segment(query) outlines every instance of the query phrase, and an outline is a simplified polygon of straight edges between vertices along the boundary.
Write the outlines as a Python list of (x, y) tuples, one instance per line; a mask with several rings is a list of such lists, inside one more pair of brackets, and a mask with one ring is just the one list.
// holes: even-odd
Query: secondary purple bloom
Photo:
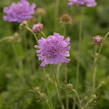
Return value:
[(85, 0), (85, 3), (87, 7), (93, 7), (97, 5), (96, 1), (94, 0)]
[(80, 5), (78, 6), (83, 5), (89, 7), (93, 7), (97, 5), (96, 1), (94, 0), (68, 0), (68, 5)]
[(84, 5), (84, 0), (69, 0), (68, 3), (68, 5)]
[(103, 40), (103, 37), (99, 35), (95, 35), (97, 36), (93, 37), (93, 40), (96, 45), (98, 45), (102, 44)]
[(33, 2), (33, 4), (28, 4), (30, 3), (26, 0), (20, 0), (20, 2), (16, 3), (15, 2), (10, 5), (9, 7), (5, 7), (4, 10), (4, 12), (8, 15), (3, 17), (4, 19), (4, 20), (12, 22), (19, 22), (19, 23), (24, 21), (25, 20), (29, 19), (30, 18), (31, 18), (35, 11), (36, 6)]
[(57, 64), (61, 62), (63, 63), (64, 62), (68, 62), (71, 60), (66, 57), (70, 56), (69, 52), (70, 48), (69, 43), (70, 45), (70, 39), (68, 36), (64, 41), (64, 36), (63, 36), (58, 33), (54, 33), (53, 35), (48, 36), (48, 38), (42, 38), (38, 41), (39, 45), (35, 45), (34, 47), (39, 49), (35, 51), (37, 52), (35, 53), (39, 53), (37, 55), (39, 59), (40, 60), (42, 61), (41, 66), (45, 66), (47, 64)]

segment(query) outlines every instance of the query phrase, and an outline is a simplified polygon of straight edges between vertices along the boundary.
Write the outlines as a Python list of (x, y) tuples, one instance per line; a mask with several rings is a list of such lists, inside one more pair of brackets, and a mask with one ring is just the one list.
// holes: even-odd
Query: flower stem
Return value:
[(33, 32), (31, 28), (28, 27), (30, 26), (26, 26), (26, 29), (32, 33), (37, 43), (38, 43), (38, 38), (37, 38), (35, 33)]
[[(79, 55), (80, 55), (81, 51), (81, 47), (82, 39), (82, 32), (83, 22), (83, 18), (84, 14), (83, 16), (84, 12), (84, 9), (82, 7), (81, 13), (81, 17), (79, 27), (79, 50), (78, 48), (79, 52), (78, 51)], [(77, 65), (76, 74), (76, 89), (78, 87), (79, 75), (80, 62), (77, 61)], [(79, 57), (80, 57), (80, 56), (79, 56)]]
[(4, 41), (9, 39), (11, 37), (5, 37), (1, 39), (0, 38), (0, 42)]
[[(79, 104), (79, 108), (82, 109), (83, 109), (81, 105), (81, 101), (78, 93), (75, 89), (72, 89), (72, 92), (74, 92), (76, 96), (77, 97), (73, 99), (76, 99), (77, 98)], [(75, 108), (74, 107), (74, 109), (75, 109)]]
[[(95, 52), (94, 57), (93, 70), (94, 68), (93, 75), (93, 87), (92, 85), (93, 89), (92, 87), (93, 91), (93, 94), (95, 92), (96, 84), (96, 76), (97, 64), (98, 58), (100, 55), (103, 45), (103, 42), (98, 50), (98, 48), (99, 47), (95, 46)], [(103, 41), (104, 42), (109, 35), (109, 32), (104, 36)]]
[(40, 32), (42, 35), (43, 36), (46, 38), (46, 36), (44, 32), (43, 31)]
[[(65, 83), (66, 85), (68, 80), (67, 67), (65, 67), (65, 68)], [(66, 109), (69, 109), (69, 100), (67, 96), (67, 93), (66, 95)], [(64, 31), (64, 35), (65, 37), (67, 32), (66, 31), (66, 26), (68, 25), (64, 24), (63, 23)]]
[(88, 105), (93, 102), (94, 98), (93, 97), (90, 99), (89, 100), (82, 109), (87, 109)]
[(98, 55), (97, 52), (98, 49), (96, 45), (95, 47), (94, 60), (93, 67), (94, 71), (93, 72), (93, 85), (92, 90), (93, 88), (93, 94), (95, 92), (96, 82), (96, 75), (97, 65), (97, 61), (99, 53)]
[(55, 5), (56, 3), (55, 8), (55, 30), (57, 30), (58, 17), (59, 11), (59, 6), (60, 0), (56, 0), (56, 1)]
[[(107, 33), (106, 34), (103, 39), (104, 42), (109, 35), (109, 32)], [(98, 52), (99, 52), (100, 55), (103, 45), (103, 43), (102, 43)]]
[[(48, 84), (49, 86), (48, 82), (45, 82), (45, 83), (47, 90), (47, 104), (49, 109), (54, 109), (53, 102), (49, 95), (49, 91)], [(45, 68), (43, 68), (43, 71), (46, 76), (47, 72)], [(46, 79), (45, 78), (45, 80), (46, 80)]]
[(42, 16), (39, 16), (38, 19), (38, 23), (41, 23), (42, 19)]
[(48, 108), (51, 109), (52, 109), (48, 101), (47, 102)]
[(59, 90), (59, 83), (57, 77), (56, 72), (53, 72), (55, 85), (57, 92), (58, 98), (61, 105), (61, 108), (64, 109), (65, 109), (64, 106), (64, 105), (61, 98)]
[(76, 98), (74, 96), (73, 100), (73, 104), (72, 109), (75, 109), (76, 107), (76, 99), (75, 101)]

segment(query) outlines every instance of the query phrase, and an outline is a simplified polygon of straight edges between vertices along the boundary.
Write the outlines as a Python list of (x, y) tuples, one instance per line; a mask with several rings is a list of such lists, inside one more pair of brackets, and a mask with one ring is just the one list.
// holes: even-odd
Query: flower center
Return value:
[(51, 48), (46, 49), (44, 53), (43, 52), (43, 56), (45, 56), (49, 58), (55, 58), (57, 56), (58, 52), (58, 51), (55, 47), (51, 47)]

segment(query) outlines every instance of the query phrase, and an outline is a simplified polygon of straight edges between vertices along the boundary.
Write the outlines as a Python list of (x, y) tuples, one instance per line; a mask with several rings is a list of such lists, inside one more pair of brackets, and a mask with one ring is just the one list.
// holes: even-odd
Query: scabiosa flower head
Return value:
[(94, 0), (68, 0), (68, 5), (80, 5), (78, 6), (83, 5), (89, 7), (93, 7), (97, 5), (96, 1)]
[(36, 12), (37, 16), (45, 16), (46, 14), (46, 10), (43, 8), (37, 8)]
[(93, 36), (93, 40), (96, 45), (100, 45), (103, 41), (103, 37), (99, 35), (98, 35), (94, 37)]
[(60, 23), (67, 24), (71, 24), (72, 22), (72, 16), (66, 13), (64, 14), (60, 17)]
[(77, 5), (78, 4), (78, 0), (68, 0), (68, 5), (75, 5), (76, 4)]
[(43, 28), (43, 24), (39, 24), (41, 23), (37, 24), (34, 24), (32, 28), (33, 31), (36, 32), (40, 32)]
[(85, 5), (88, 7), (93, 7), (97, 5), (96, 1), (94, 0), (85, 0)]
[(68, 0), (68, 5), (84, 5), (84, 1), (86, 0)]
[(28, 18), (32, 18), (32, 16), (35, 12), (35, 7), (37, 6), (33, 3), (34, 4), (28, 4), (30, 3), (26, 0), (20, 0), (20, 2), (16, 3), (12, 3), (9, 7), (5, 7), (4, 10), (4, 12), (8, 15), (3, 17), (4, 19), (5, 20), (11, 22), (19, 22), (19, 23), (24, 21), (25, 20), (30, 19)]
[(34, 47), (39, 49), (35, 51), (37, 52), (35, 53), (39, 53), (37, 55), (39, 59), (40, 60), (42, 61), (41, 66), (45, 66), (47, 64), (57, 64), (61, 62), (63, 63), (64, 62), (68, 62), (71, 60), (66, 57), (70, 56), (69, 52), (70, 48), (69, 46), (70, 42), (70, 38), (68, 36), (64, 41), (64, 36), (63, 36), (58, 33), (54, 33), (53, 35), (48, 36), (48, 38), (42, 38), (38, 41), (39, 43), (39, 45), (35, 45)]

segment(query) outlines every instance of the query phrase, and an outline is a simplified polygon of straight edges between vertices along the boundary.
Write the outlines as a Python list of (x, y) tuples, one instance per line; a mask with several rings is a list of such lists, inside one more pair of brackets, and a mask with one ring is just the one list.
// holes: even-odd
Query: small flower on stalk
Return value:
[(70, 48), (69, 43), (70, 45), (70, 39), (68, 36), (64, 41), (64, 36), (63, 36), (58, 33), (54, 33), (53, 35), (48, 36), (48, 38), (42, 38), (38, 41), (39, 43), (39, 45), (35, 45), (34, 47), (39, 49), (37, 50), (36, 51), (37, 55), (39, 59), (40, 60), (42, 61), (41, 66), (44, 66), (48, 64), (57, 64), (61, 62), (64, 63), (64, 62), (68, 62), (71, 60), (66, 57), (70, 56), (69, 52)]
[(46, 14), (46, 12), (44, 8), (37, 8), (36, 14), (39, 16), (45, 16)]
[(43, 24), (39, 24), (41, 23), (33, 25), (32, 30), (35, 32), (40, 32), (43, 28)]
[(81, 6), (81, 5), (89, 7), (93, 7), (97, 5), (97, 4), (95, 0), (68, 0), (68, 5), (77, 5)]
[(28, 25), (28, 21), (24, 20), (26, 21), (24, 21), (21, 23), (20, 24), (19, 28), (21, 29), (26, 27)]
[(66, 24), (71, 24), (72, 22), (72, 17), (68, 14), (67, 13), (63, 14), (60, 18), (60, 22)]
[(74, 88), (73, 84), (70, 83), (66, 85), (67, 90), (68, 89), (70, 89)]
[(28, 4), (30, 3), (26, 0), (20, 0), (20, 2), (16, 3), (15, 2), (10, 5), (9, 7), (5, 7), (4, 10), (4, 12), (8, 15), (3, 17), (4, 19), (5, 20), (11, 22), (19, 22), (20, 23), (24, 21), (25, 20), (32, 18), (32, 16), (35, 12), (36, 5), (34, 3), (32, 4)]
[(93, 36), (93, 40), (96, 45), (98, 45), (102, 44), (103, 41), (103, 37), (98, 35), (94, 37)]

